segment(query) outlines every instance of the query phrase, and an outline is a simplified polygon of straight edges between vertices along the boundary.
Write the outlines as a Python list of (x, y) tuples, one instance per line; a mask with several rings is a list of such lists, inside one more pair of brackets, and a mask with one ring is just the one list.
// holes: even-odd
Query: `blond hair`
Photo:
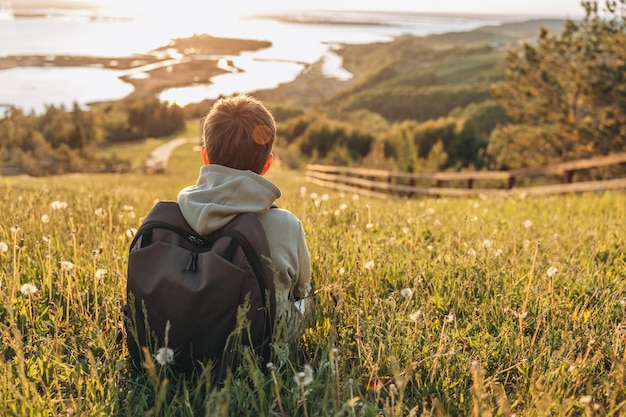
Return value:
[(218, 99), (206, 117), (203, 125), (204, 143), (210, 162), (236, 169), (253, 171), (259, 175), (270, 156), (276, 133), (276, 128), (274, 119), (270, 112), (261, 102), (246, 94), (238, 94), (229, 97)]

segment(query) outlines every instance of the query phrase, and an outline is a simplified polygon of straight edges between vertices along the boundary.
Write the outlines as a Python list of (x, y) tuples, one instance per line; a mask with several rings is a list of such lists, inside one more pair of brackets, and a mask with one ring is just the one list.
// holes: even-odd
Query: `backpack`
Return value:
[[(147, 348), (151, 355), (156, 355), (160, 349), (167, 347), (166, 352), (174, 355), (164, 356), (173, 368), (186, 373), (196, 370), (209, 363), (213, 364), (213, 374), (222, 378), (241, 361), (244, 347), (249, 346), (268, 363), (276, 306), (274, 276), (270, 263), (270, 252), (264, 228), (254, 213), (239, 214), (219, 231), (207, 236), (199, 236), (185, 220), (176, 201), (164, 201), (156, 204), (138, 229), (129, 248), (127, 283), (127, 302), (125, 309), (126, 344), (134, 366), (140, 370), (142, 366), (143, 347)], [(247, 322), (242, 326), (243, 312)]]

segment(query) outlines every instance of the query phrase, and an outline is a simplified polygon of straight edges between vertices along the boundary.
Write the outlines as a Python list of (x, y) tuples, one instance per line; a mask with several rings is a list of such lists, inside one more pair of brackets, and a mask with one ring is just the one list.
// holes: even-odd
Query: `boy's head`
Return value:
[(267, 163), (271, 164), (271, 152), (276, 132), (275, 121), (270, 113), (261, 102), (245, 94), (239, 94), (217, 100), (205, 119), (203, 129), (204, 142), (203, 159), (205, 163), (217, 164), (236, 169), (253, 171), (258, 174), (263, 174), (269, 167)]

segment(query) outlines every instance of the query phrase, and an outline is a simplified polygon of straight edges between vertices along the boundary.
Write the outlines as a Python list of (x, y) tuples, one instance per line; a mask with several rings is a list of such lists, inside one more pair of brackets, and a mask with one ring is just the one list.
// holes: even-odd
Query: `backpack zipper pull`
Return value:
[(190, 256), (184, 271), (187, 272), (197, 272), (197, 268), (198, 252), (197, 248), (203, 245), (202, 239), (197, 238), (194, 236), (189, 236), (188, 240), (194, 245), (194, 250), (190, 251)]

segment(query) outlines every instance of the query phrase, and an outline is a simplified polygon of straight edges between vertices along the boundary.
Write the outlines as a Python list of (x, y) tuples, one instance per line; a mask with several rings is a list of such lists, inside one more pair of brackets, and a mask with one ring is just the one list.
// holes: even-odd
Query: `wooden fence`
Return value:
[[(595, 191), (614, 189), (626, 189), (626, 178), (617, 178), (589, 181), (573, 182), (575, 172), (626, 163), (626, 152), (612, 155), (561, 163), (534, 168), (529, 168), (505, 171), (446, 172), (430, 174), (416, 174), (361, 168), (354, 168), (309, 164), (306, 168), (306, 181), (325, 187), (382, 198), (390, 198), (395, 196), (412, 197), (418, 195), (445, 196), (455, 196), (459, 197), (483, 195), (503, 196), (515, 194), (540, 195)], [(523, 178), (556, 177), (561, 177), (562, 181), (558, 183), (519, 187), (515, 185)], [(444, 187), (444, 183), (462, 183), (465, 187)], [(475, 188), (476, 181), (487, 183), (489, 187)]]

